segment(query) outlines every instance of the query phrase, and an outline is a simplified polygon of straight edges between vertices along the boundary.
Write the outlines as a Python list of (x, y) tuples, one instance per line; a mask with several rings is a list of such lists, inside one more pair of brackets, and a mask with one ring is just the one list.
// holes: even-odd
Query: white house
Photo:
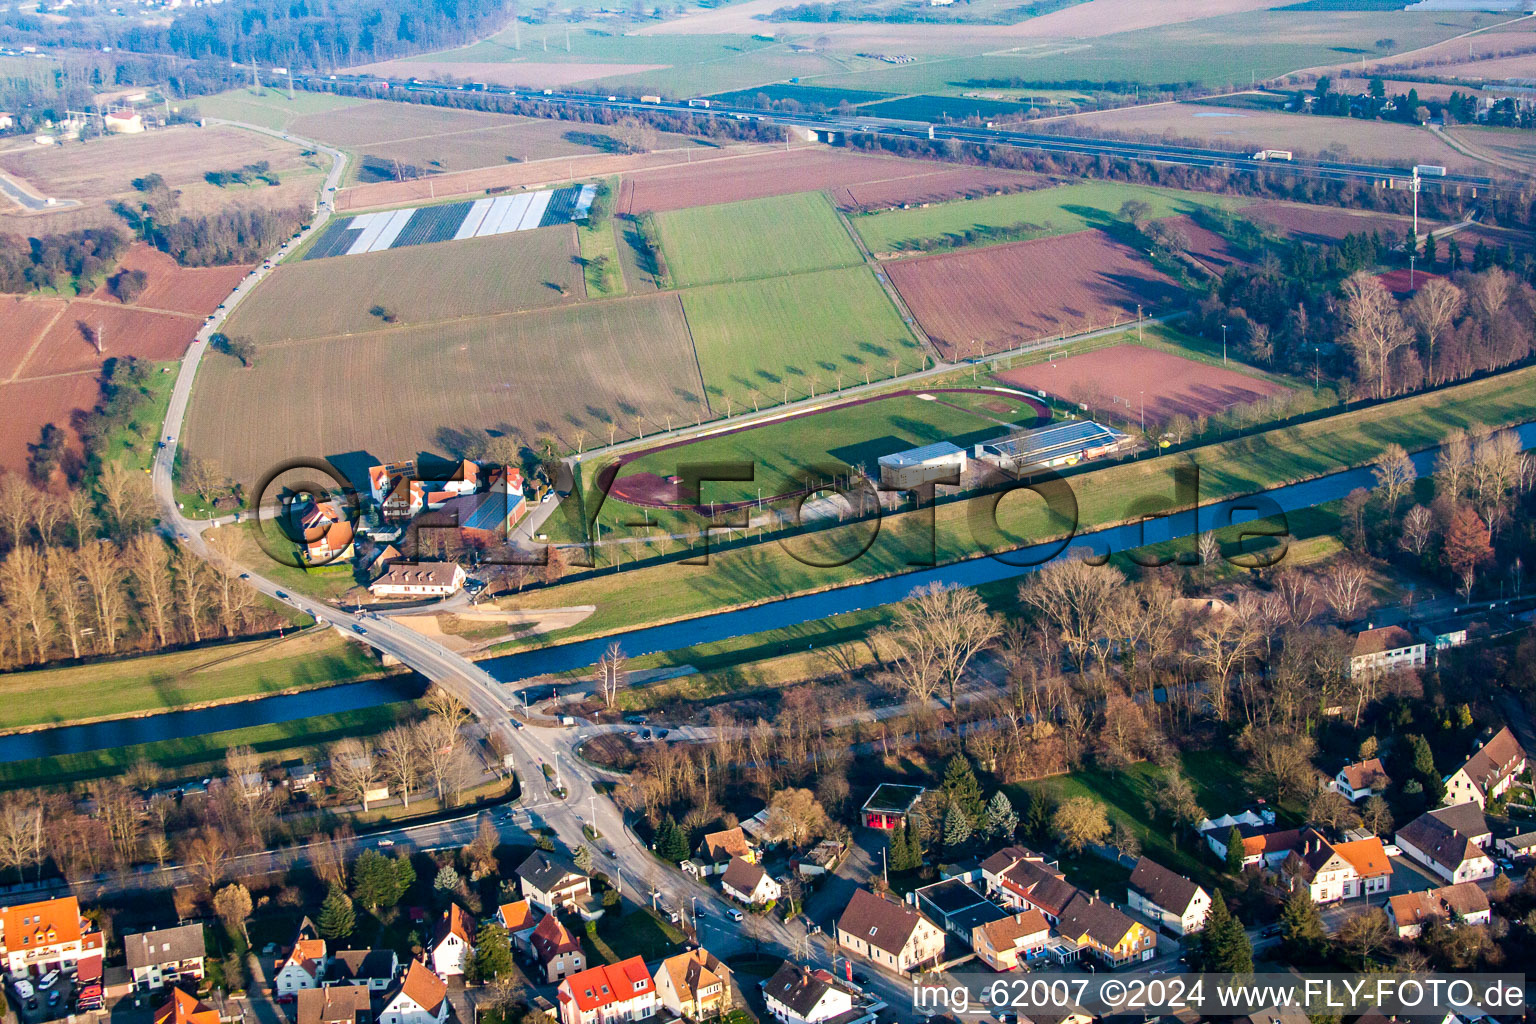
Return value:
[(1392, 867), (1379, 837), (1333, 844), (1313, 828), (1302, 833), (1300, 847), (1292, 851), (1282, 865), (1281, 871), (1291, 885), (1306, 885), (1312, 901), (1319, 904), (1387, 892), (1391, 881)]
[(1394, 625), (1366, 630), (1356, 635), (1350, 663), (1351, 675), (1378, 674), (1425, 667), (1427, 646), (1422, 640), (1417, 640), (1403, 627)]
[(189, 924), (173, 928), (124, 936), (123, 943), (133, 992), (145, 992), (186, 981), (200, 981), (204, 976), (205, 943), (202, 924)]
[(273, 988), (279, 1001), (293, 999), (299, 990), (316, 988), (324, 978), (327, 956), (326, 942), (320, 937), (312, 922), (306, 917), (300, 923), (294, 945), (285, 957), (277, 961), (273, 981)]
[(1204, 926), (1211, 907), (1210, 895), (1193, 881), (1143, 856), (1138, 861), (1129, 880), (1128, 903), (1130, 908), (1180, 936), (1200, 931)]
[(1356, 802), (1384, 789), (1390, 784), (1390, 780), (1383, 767), (1379, 758), (1372, 758), (1341, 767), (1329, 784), (1329, 788), (1343, 795), (1352, 802)]
[(389, 565), (383, 574), (369, 584), (370, 593), (378, 597), (427, 597), (452, 595), (461, 587), (466, 578), (465, 570), (455, 562), (413, 562), (395, 561)]
[(737, 857), (732, 859), (721, 878), (722, 889), (725, 894), (745, 904), (758, 905), (779, 899), (783, 889), (760, 864)]
[(690, 1021), (701, 1021), (722, 1015), (731, 1005), (731, 973), (720, 960), (703, 948), (696, 948), (663, 960), (654, 975), (658, 1003), (672, 1014)]
[(1492, 877), (1496, 871), (1493, 860), (1468, 836), (1431, 814), (1424, 814), (1397, 831), (1395, 840), (1405, 855), (1424, 865), (1449, 882), (1454, 883)]
[(467, 913), (456, 904), (451, 904), (438, 921), (430, 949), (432, 969), (442, 978), (463, 974), (468, 959), (474, 952), (472, 924)]
[(1473, 925), (1487, 924), (1491, 919), (1491, 909), (1486, 893), (1475, 882), (1462, 882), (1423, 892), (1394, 895), (1388, 901), (1388, 914), (1399, 938), (1414, 938), (1420, 935), (1424, 925), (1436, 920), (1452, 925), (1464, 924)]
[(1500, 797), (1527, 767), (1526, 753), (1509, 729), (1505, 727), (1501, 729), (1471, 755), (1463, 766), (1445, 780), (1446, 788), (1445, 805), (1473, 802), (1486, 809), (1488, 801)]
[(916, 910), (861, 888), (856, 891), (837, 922), (837, 940), (839, 946), (896, 972), (907, 973), (938, 962), (942, 958), (944, 947), (944, 932)]
[(99, 957), (102, 949), (102, 936), (81, 913), (77, 897), (67, 896), (42, 901), (0, 906), (0, 952), (6, 972), (18, 979), (32, 973), (40, 976), (51, 970), (69, 970), (91, 956)]
[(1514, 860), (1524, 860), (1536, 856), (1536, 832), (1525, 832), (1513, 836), (1497, 839), (1496, 844), (1497, 852)]
[(831, 974), (824, 970), (814, 970), (786, 961), (763, 986), (766, 1007), (773, 1017), (784, 1024), (820, 1024), (849, 1012), (853, 1006), (853, 993), (839, 984)]
[(591, 898), (590, 879), (562, 858), (542, 851), (535, 851), (519, 865), (516, 872), (519, 878), (522, 895), (546, 914), (559, 909), (578, 910)]
[(655, 984), (641, 957), (636, 956), (616, 964), (596, 966), (560, 981), (556, 996), (561, 1024), (620, 1024), (647, 1019), (655, 1014), (658, 1006)]
[(378, 1018), (379, 1024), (442, 1024), (447, 1018), (450, 1010), (446, 983), (419, 961), (412, 960), (398, 985), (386, 994)]

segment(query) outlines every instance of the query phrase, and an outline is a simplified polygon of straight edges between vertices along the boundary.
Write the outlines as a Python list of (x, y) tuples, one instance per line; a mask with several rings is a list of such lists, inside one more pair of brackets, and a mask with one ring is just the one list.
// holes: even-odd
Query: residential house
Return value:
[(1524, 860), (1536, 856), (1536, 830), (1498, 839), (1496, 843), (1496, 851), (1513, 860)]
[(325, 973), (324, 986), (342, 985), (363, 988), (373, 992), (387, 991), (399, 971), (399, 959), (394, 950), (390, 949), (338, 950), (329, 957)]
[(1480, 846), (1469, 837), (1433, 815), (1426, 813), (1398, 830), (1394, 839), (1405, 855), (1424, 865), (1449, 882), (1473, 881), (1494, 876), (1496, 869), (1493, 861)]
[(861, 818), (867, 827), (888, 830), (904, 827), (907, 815), (926, 790), (921, 786), (883, 783), (876, 788), (861, 809)]
[(419, 514), (426, 506), (426, 489), (421, 481), (409, 478), (399, 478), (380, 504), (381, 514), (386, 521), (397, 521), (407, 520)]
[(467, 576), (462, 567), (452, 562), (416, 562), (394, 561), (369, 586), (370, 593), (378, 597), (427, 597), (452, 595), (461, 587)]
[(429, 951), (432, 969), (442, 978), (463, 974), (469, 959), (474, 953), (473, 923), (465, 910), (453, 903), (443, 913), (437, 923)]
[(654, 974), (658, 1004), (673, 1014), (689, 1021), (701, 1021), (721, 1016), (731, 1005), (731, 976), (729, 970), (720, 960), (703, 948), (697, 948), (663, 960)]
[(415, 480), (417, 467), (415, 460), (408, 460), (397, 463), (391, 463), (373, 466), (368, 470), (368, 481), (370, 497), (375, 505), (383, 507), (387, 499), (395, 490), (402, 480)]
[(125, 936), (123, 940), (127, 967), (131, 977), (131, 987), (134, 992), (145, 992), (186, 981), (196, 982), (203, 978), (206, 951), (203, 925), (189, 924), (177, 927)]
[(738, 858), (749, 863), (758, 863), (758, 853), (740, 826), (730, 829), (706, 834), (696, 850), (696, 858), (704, 865), (703, 875), (723, 873), (733, 858)]
[(1352, 802), (1357, 802), (1383, 790), (1390, 784), (1390, 780), (1383, 767), (1379, 758), (1372, 758), (1343, 766), (1329, 783), (1329, 788), (1343, 795)]
[(220, 1024), (224, 1018), (217, 1009), (201, 1001), (197, 997), (178, 988), (172, 988), (167, 1001), (155, 1010), (152, 1018), (153, 1024)]
[(0, 907), (0, 960), (6, 972), (14, 978), (24, 978), (30, 973), (40, 976), (53, 969), (70, 970), (94, 950), (94, 955), (100, 956), (101, 936), (81, 914), (77, 897), (66, 897)]
[(508, 932), (514, 952), (519, 952), (526, 956), (532, 956), (531, 936), (542, 914), (527, 898), (499, 906), (496, 913), (496, 920)]
[(1527, 756), (1511, 731), (1506, 727), (1501, 729), (1471, 755), (1464, 765), (1446, 779), (1446, 795), (1443, 803), (1450, 805), (1472, 802), (1485, 809), (1488, 801), (1500, 797), (1527, 767)]
[(821, 841), (809, 851), (799, 858), (796, 869), (801, 877), (816, 877), (834, 872), (845, 854), (845, 845), (837, 840), (827, 839)]
[(785, 961), (762, 987), (768, 1013), (783, 1024), (823, 1024), (849, 1013), (853, 1008), (854, 994), (825, 970), (815, 970)]
[(1037, 910), (1029, 910), (1002, 919), (977, 926), (972, 932), (971, 945), (980, 960), (995, 971), (1010, 971), (1045, 954), (1050, 935), (1050, 927), (1043, 915)]
[(350, 559), (354, 553), (354, 524), (347, 520), (338, 502), (310, 502), (300, 515), (305, 561), (312, 565), (324, 565)]
[(1144, 915), (1162, 927), (1181, 937), (1202, 930), (1211, 907), (1211, 896), (1193, 881), (1143, 856), (1138, 861), (1129, 880), (1128, 903), (1130, 909)]
[(657, 1006), (656, 986), (641, 957), (636, 956), (616, 964), (593, 967), (560, 981), (556, 996), (561, 1024), (616, 1024), (647, 1019), (655, 1014)]
[(1403, 627), (1394, 625), (1366, 630), (1356, 634), (1350, 662), (1350, 675), (1382, 674), (1425, 666), (1427, 646), (1423, 641), (1417, 640)]
[(913, 904), (930, 920), (968, 942), (976, 926), (1004, 918), (1008, 914), (974, 889), (963, 878), (952, 876), (920, 888), (908, 895), (907, 901)]
[(1302, 841), (1302, 832), (1297, 829), (1275, 829), (1269, 825), (1256, 826), (1246, 822), (1239, 822), (1234, 825), (1214, 825), (1201, 833), (1210, 849), (1220, 859), (1225, 860), (1232, 831), (1236, 827), (1243, 844), (1243, 861), (1245, 869), (1256, 867), (1272, 871), (1277, 870)]
[(1429, 816), (1464, 835), (1472, 842), (1486, 850), (1493, 845), (1492, 831), (1487, 822), (1483, 809), (1476, 804), (1468, 803), (1441, 807), (1427, 812)]
[(1420, 935), (1424, 926), (1436, 920), (1452, 925), (1461, 924), (1477, 925), (1486, 924), (1491, 920), (1491, 909), (1486, 893), (1474, 882), (1460, 882), (1447, 886), (1422, 892), (1393, 895), (1388, 900), (1388, 914), (1399, 938), (1415, 938)]
[(373, 1018), (372, 993), (368, 986), (345, 984), (323, 986), (317, 989), (302, 990), (297, 994), (294, 1016), (295, 1024), (372, 1024)]
[(1078, 892), (1064, 909), (1055, 925), (1059, 934), (1091, 952), (1104, 964), (1112, 968), (1150, 959), (1156, 956), (1157, 936), (1153, 930), (1123, 913), (1110, 903), (1095, 896)]
[(292, 1000), (300, 990), (317, 988), (323, 980), (327, 963), (327, 949), (326, 944), (309, 918), (305, 917), (300, 923), (295, 942), (285, 957), (277, 961), (273, 978), (273, 988), (278, 1001)]
[(573, 910), (579, 908), (591, 898), (590, 879), (575, 868), (573, 864), (553, 854), (535, 850), (517, 869), (522, 894), (535, 906), (547, 914), (559, 909)]
[(721, 877), (721, 889), (726, 895), (746, 904), (756, 906), (777, 900), (782, 893), (782, 887), (768, 873), (762, 865), (739, 858), (733, 858)]
[(1300, 846), (1289, 854), (1281, 867), (1281, 873), (1292, 886), (1305, 885), (1313, 902), (1320, 904), (1386, 892), (1390, 885), (1392, 869), (1384, 847), (1378, 837), (1333, 844), (1313, 828), (1303, 832)]
[(942, 957), (944, 946), (944, 932), (913, 908), (888, 900), (860, 887), (856, 891), (837, 922), (837, 939), (839, 946), (897, 972), (905, 973), (937, 963)]
[(581, 943), (559, 920), (553, 913), (545, 915), (532, 932), (529, 942), (533, 955), (542, 968), (545, 982), (552, 983), (583, 970), (585, 966)]
[(419, 961), (412, 959), (398, 983), (386, 993), (378, 1018), (378, 1024), (441, 1024), (448, 1016), (450, 1008), (445, 981)]
[(1078, 891), (1064, 876), (1035, 855), (1017, 860), (1001, 872), (989, 869), (988, 864), (997, 865), (993, 857), (982, 863), (983, 877), (989, 880), (990, 890), (998, 896), (1004, 909), (1013, 912), (1032, 909), (1040, 911), (1053, 925)]

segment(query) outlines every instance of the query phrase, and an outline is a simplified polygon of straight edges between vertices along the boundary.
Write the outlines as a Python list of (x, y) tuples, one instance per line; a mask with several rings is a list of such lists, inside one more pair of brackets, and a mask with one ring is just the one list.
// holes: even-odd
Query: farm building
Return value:
[(976, 445), (974, 457), (1010, 472), (1039, 468), (1054, 468), (1074, 465), (1081, 461), (1108, 456), (1129, 448), (1133, 442), (1128, 435), (1093, 421), (1085, 420), (1065, 422), (1012, 434)]
[(932, 444), (879, 457), (880, 485), (885, 488), (908, 489), (931, 483), (948, 483), (957, 484), (966, 467), (967, 455), (965, 450), (948, 441), (941, 441)]
[(865, 826), (889, 830), (903, 827), (908, 813), (925, 791), (923, 787), (918, 786), (884, 783), (877, 787), (863, 806), (861, 813)]

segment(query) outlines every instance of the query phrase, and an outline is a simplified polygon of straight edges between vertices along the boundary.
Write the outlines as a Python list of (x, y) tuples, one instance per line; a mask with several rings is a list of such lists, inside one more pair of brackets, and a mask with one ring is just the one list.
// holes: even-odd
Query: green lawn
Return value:
[(606, 218), (599, 222), (577, 226), (577, 235), (581, 257), (584, 262), (584, 278), (588, 297), (599, 298), (621, 295), (626, 292), (626, 284), (621, 266), (613, 218)]
[(880, 379), (923, 368), (928, 357), (872, 274), (861, 266), (768, 280), (707, 286), (682, 292), (682, 300), (711, 406), (717, 413), (736, 412), (833, 390), (840, 376), (844, 387), (869, 378)]
[(165, 417), (179, 369), (179, 362), (153, 363), (144, 385), (145, 393), (135, 407), (134, 413), (127, 423), (109, 435), (103, 449), (105, 458), (117, 461), (126, 467), (147, 472), (153, 460), (160, 429)]
[(286, 90), (264, 87), (258, 91), (247, 87), (196, 98), (192, 102), (202, 115), (253, 124), (275, 129), (286, 129), (294, 119), (305, 115), (323, 113), (358, 105), (367, 101), (323, 93), (296, 91), (293, 99), (289, 99)]
[[(929, 527), (929, 511), (886, 516), (873, 543), (869, 543), (870, 523), (839, 526), (790, 544), (802, 557), (814, 554), (822, 564), (844, 556), (833, 568), (811, 565), (776, 543), (711, 554), (708, 566), (666, 564), (568, 584), (518, 598), (519, 608), (595, 604), (598, 610), (575, 629), (541, 638), (547, 643), (572, 639), (907, 571), (931, 553), (940, 564), (995, 549), (1059, 537), (1068, 526), (1028, 494), (1015, 493), (995, 503), (997, 530), (973, 528), (988, 521), (992, 498), (938, 506)], [(1481, 424), (1506, 425), (1528, 420), (1536, 369), (1527, 368), (1436, 392), (1166, 456), (1074, 475), (1070, 480), (1078, 505), (1079, 530), (1126, 521), (1137, 502), (1150, 497), (1171, 498), (1174, 465), (1192, 462), (1201, 469), (1200, 501), (1211, 502), (1367, 463), (1391, 440), (1413, 450), (1434, 444), (1452, 430)]]
[(727, 204), (683, 209), (656, 214), (665, 256), (674, 282), (680, 287), (777, 277), (788, 274), (856, 265), (863, 259), (825, 195), (818, 193), (800, 193)]
[(417, 703), (408, 701), (375, 706), (367, 709), (304, 718), (282, 723), (218, 732), (179, 740), (155, 742), (0, 764), (0, 787), (26, 787), (46, 784), (53, 785), (123, 772), (142, 759), (168, 769), (221, 762), (228, 747), (248, 745), (259, 753), (273, 755), (273, 760), (318, 756), (325, 745), (347, 737), (373, 736), (419, 714)]
[(598, 922), (596, 944), (600, 952), (613, 957), (609, 962), (618, 962), (638, 955), (649, 961), (659, 960), (680, 951), (685, 939), (683, 933), (654, 915), (648, 908), (640, 908), (620, 917), (616, 908), (610, 908)]
[(141, 656), (81, 666), (10, 673), (0, 677), (0, 690), (10, 711), (0, 710), (0, 729), (62, 724), (80, 720), (128, 716), (197, 704), (216, 703), (379, 676), (385, 671), (363, 646), (343, 640), (330, 629), (313, 629), (281, 639), (246, 641), (195, 650)]
[[(663, 477), (674, 475), (682, 463), (751, 462), (755, 479), (748, 483), (719, 482), (706, 484), (705, 500), (725, 501), (748, 500), (760, 493), (769, 496), (798, 490), (798, 482), (815, 467), (863, 467), (873, 473), (881, 456), (942, 440), (951, 440), (962, 446), (1001, 434), (1013, 423), (1033, 424), (1036, 410), (1029, 405), (986, 393), (936, 390), (922, 393), (930, 398), (900, 394), (807, 415), (773, 421), (763, 426), (709, 438), (653, 453), (627, 464), (619, 479), (631, 474), (648, 473)], [(997, 410), (983, 408), (985, 402), (1002, 403)]]
[(1235, 198), (1112, 182), (1086, 182), (1027, 192), (934, 204), (910, 209), (882, 211), (853, 218), (853, 224), (872, 251), (885, 252), (914, 247), (926, 239), (928, 251), (961, 245), (960, 233), (975, 229), (1004, 229), (1023, 224), (1032, 228), (999, 240), (1058, 235), (1112, 224), (1124, 202), (1134, 199), (1149, 203), (1153, 219), (1189, 212), (1200, 206), (1238, 206), (1246, 201)]

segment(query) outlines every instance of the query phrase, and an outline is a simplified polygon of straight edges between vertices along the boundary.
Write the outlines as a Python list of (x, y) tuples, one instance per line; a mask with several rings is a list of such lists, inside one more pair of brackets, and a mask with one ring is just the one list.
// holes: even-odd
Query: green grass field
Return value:
[(680, 287), (767, 278), (858, 264), (863, 258), (823, 193), (800, 193), (727, 204), (683, 209), (656, 215), (664, 251), (674, 282)]
[(285, 90), (264, 87), (258, 91), (247, 87), (196, 98), (193, 102), (201, 115), (258, 125), (279, 130), (286, 129), (295, 118), (310, 114), (320, 114), (359, 105), (367, 101), (321, 93), (297, 91), (291, 101)]
[(599, 222), (580, 225), (576, 228), (587, 294), (591, 298), (610, 297), (624, 294), (627, 289), (619, 254), (615, 223), (612, 218), (605, 218)]
[(211, 648), (143, 656), (81, 666), (6, 674), (0, 689), (7, 698), (8, 711), (0, 711), (0, 729), (62, 724), (81, 720), (127, 716), (199, 704), (222, 702), (382, 675), (385, 670), (360, 646), (343, 640), (330, 630), (311, 630), (278, 640), (245, 641)]
[(754, 393), (764, 406), (835, 389), (840, 375), (844, 387), (869, 378), (880, 379), (923, 367), (927, 356), (871, 273), (861, 266), (760, 281), (707, 286), (682, 292), (682, 300), (712, 408), (719, 412), (738, 412), (754, 407)]
[(1240, 206), (1244, 200), (1214, 195), (1109, 182), (1087, 182), (1040, 190), (943, 203), (903, 210), (891, 210), (854, 217), (852, 223), (871, 249), (880, 253), (917, 245), (922, 240), (939, 240), (929, 250), (947, 248), (960, 243), (960, 238), (946, 238), (977, 228), (1003, 229), (1024, 223), (1036, 227), (1027, 236), (1048, 236), (1106, 227), (1118, 219), (1119, 208), (1128, 200), (1139, 200), (1150, 205), (1152, 218), (1188, 213), (1197, 207)]
[[(952, 440), (963, 446), (1001, 433), (1013, 422), (1032, 423), (1036, 414), (1030, 406), (983, 394), (934, 392), (930, 401), (914, 395), (897, 395), (789, 419), (653, 453), (628, 464), (621, 476), (648, 472), (665, 478), (676, 473), (679, 463), (752, 462), (756, 479), (750, 483), (708, 483), (706, 499), (726, 502), (751, 499), (760, 487), (765, 495), (791, 492), (802, 474), (818, 466), (861, 466), (876, 473), (878, 457), (941, 440)], [(988, 402), (1013, 406), (1014, 412), (985, 409)]]
[[(1069, 524), (1050, 514), (1041, 501), (1016, 493), (995, 505), (997, 529), (975, 533), (976, 502), (939, 505), (930, 528), (927, 510), (885, 517), (874, 543), (858, 558), (847, 560), (867, 544), (870, 524), (847, 524), (786, 545), (764, 544), (727, 552), (712, 552), (707, 566), (666, 564), (573, 583), (515, 600), (522, 608), (594, 604), (598, 610), (575, 629), (541, 639), (554, 642), (756, 602), (765, 598), (815, 590), (908, 571), (913, 561), (930, 554), (941, 564), (992, 550), (1060, 537)], [(1520, 423), (1530, 417), (1529, 393), (1536, 384), (1536, 369), (1528, 368), (1437, 392), (1215, 444), (1184, 453), (1113, 466), (1070, 478), (1078, 505), (1079, 530), (1123, 522), (1146, 497), (1172, 498), (1172, 469), (1178, 462), (1192, 462), (1201, 469), (1201, 502), (1217, 501), (1367, 463), (1391, 440), (1412, 450), (1435, 444), (1454, 428)], [(795, 553), (826, 563), (841, 553), (844, 561), (832, 568), (813, 567)]]

